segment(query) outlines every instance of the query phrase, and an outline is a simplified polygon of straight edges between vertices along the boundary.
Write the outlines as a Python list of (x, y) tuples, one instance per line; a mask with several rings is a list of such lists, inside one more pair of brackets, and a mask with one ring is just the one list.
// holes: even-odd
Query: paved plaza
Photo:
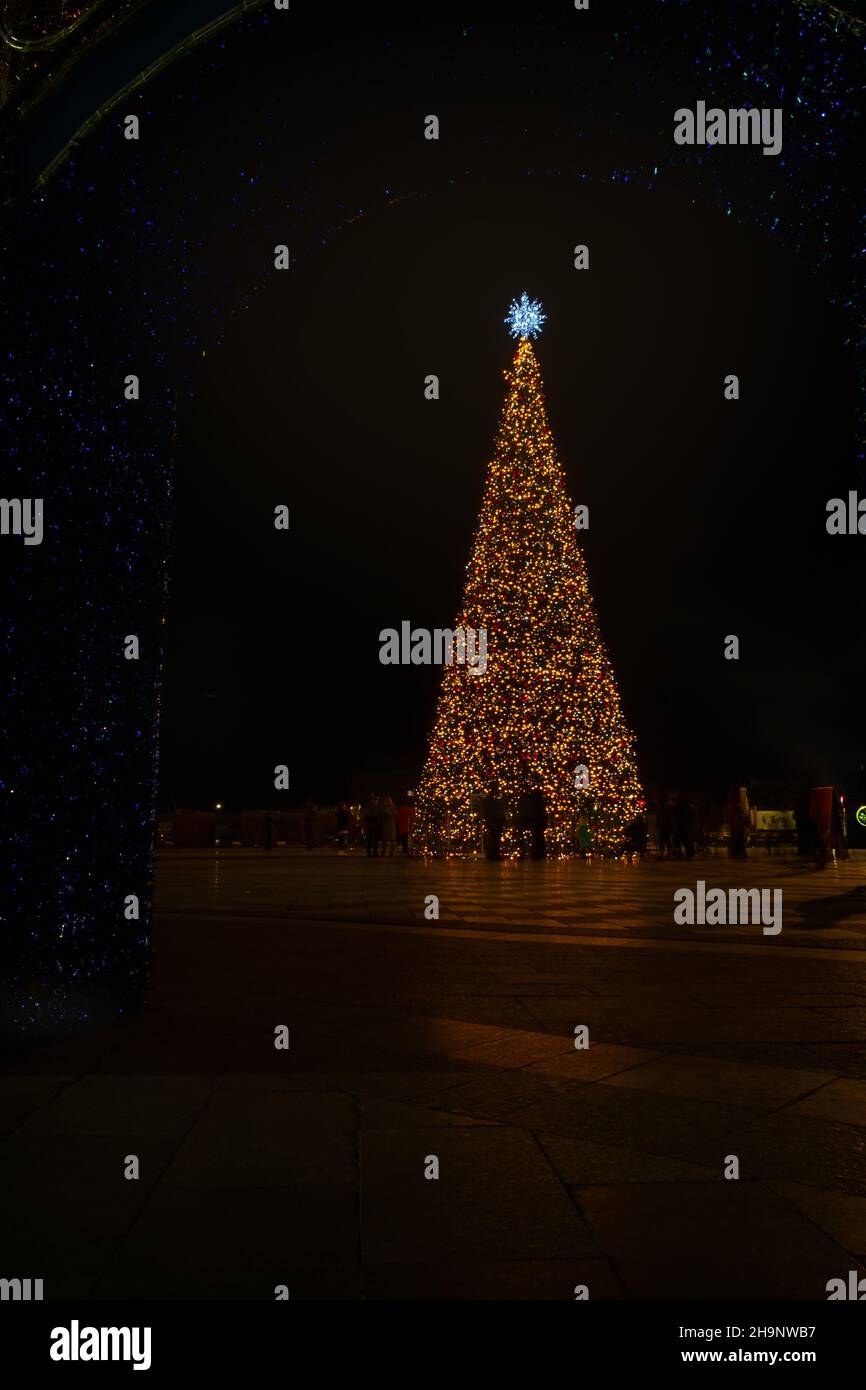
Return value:
[[(732, 861), (720, 852), (689, 862), (673, 860), (632, 863), (580, 859), (553, 861), (419, 860), (400, 856), (368, 859), (362, 850), (341, 856), (332, 851), (166, 850), (159, 859), (157, 906), (167, 912), (228, 918), (259, 915), (378, 923), (425, 924), (425, 899), (435, 893), (442, 925), (513, 931), (665, 936), (682, 941), (685, 932), (673, 922), (673, 891), (702, 879), (710, 886), (778, 888), (784, 890), (784, 944), (802, 944), (800, 934), (808, 927), (808, 946), (848, 943), (866, 947), (866, 851), (820, 872), (794, 858), (756, 851), (745, 861)], [(695, 939), (728, 941), (732, 935), (754, 942), (761, 928), (703, 928), (693, 933)]]
[[(46, 1297), (269, 1298), (284, 1283), (293, 1299), (568, 1299), (584, 1284), (591, 1299), (825, 1299), (828, 1279), (866, 1273), (866, 857), (818, 870), (777, 856), (645, 864), (370, 861), (356, 853), (165, 850), (158, 855), (152, 990), (144, 1016), (124, 1026), (21, 1053), (4, 1076), (0, 1198), (9, 1270), (46, 1280)], [(710, 885), (783, 889), (783, 931), (766, 937), (759, 926), (679, 927), (673, 923), (673, 893), (702, 879)], [(129, 1154), (139, 1158), (139, 1180), (122, 1176)], [(279, 1026), (289, 1028), (289, 1050), (273, 1047)], [(589, 1049), (575, 1048), (575, 1028), (588, 1029)], [(424, 917), (431, 894), (439, 899), (439, 920)], [(735, 1157), (740, 1178), (724, 1177)]]

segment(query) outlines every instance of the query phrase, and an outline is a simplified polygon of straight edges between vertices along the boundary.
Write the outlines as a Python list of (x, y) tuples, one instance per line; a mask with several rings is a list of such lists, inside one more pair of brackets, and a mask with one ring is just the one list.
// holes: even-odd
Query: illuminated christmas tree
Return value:
[(466, 662), (459, 641), (454, 662), (445, 666), (436, 715), (416, 801), (415, 844), (425, 853), (473, 853), (481, 847), (480, 800), (491, 792), (504, 800), (510, 817), (501, 846), (506, 854), (515, 850), (518, 836), (515, 826), (520, 798), (541, 788), (548, 813), (547, 853), (569, 853), (575, 850), (579, 824), (588, 824), (596, 848), (610, 853), (622, 846), (626, 826), (643, 812), (632, 734), (625, 724), (611, 663), (601, 640), (572, 507), (547, 421), (540, 370), (532, 343), (546, 315), (524, 295), (512, 305), (507, 322), (518, 343), (511, 370), (504, 373), (509, 388), (474, 539), (457, 628), (476, 633), (476, 657), (486, 633), (486, 661)]

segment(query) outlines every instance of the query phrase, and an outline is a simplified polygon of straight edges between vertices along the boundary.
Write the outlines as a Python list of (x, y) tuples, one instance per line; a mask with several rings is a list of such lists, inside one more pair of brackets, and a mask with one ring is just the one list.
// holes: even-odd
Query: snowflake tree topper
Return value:
[(546, 317), (538, 300), (530, 301), (525, 291), (519, 300), (512, 300), (508, 314), (504, 322), (509, 325), (509, 330), (512, 337), (527, 337), (534, 338), (539, 334)]

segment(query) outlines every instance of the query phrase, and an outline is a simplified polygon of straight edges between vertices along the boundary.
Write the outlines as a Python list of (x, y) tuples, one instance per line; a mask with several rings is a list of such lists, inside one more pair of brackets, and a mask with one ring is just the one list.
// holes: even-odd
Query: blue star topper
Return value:
[(510, 306), (508, 314), (504, 322), (508, 324), (511, 337), (527, 337), (534, 338), (540, 333), (542, 325), (547, 317), (544, 313), (538, 300), (530, 301), (525, 291), (519, 300), (513, 300)]

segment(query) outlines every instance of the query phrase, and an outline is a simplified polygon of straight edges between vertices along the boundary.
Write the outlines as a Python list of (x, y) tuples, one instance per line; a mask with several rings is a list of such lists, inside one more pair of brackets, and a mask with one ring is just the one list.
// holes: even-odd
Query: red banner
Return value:
[(830, 833), (834, 789), (833, 785), (824, 787), (813, 787), (811, 791), (810, 814), (822, 838), (826, 839)]

